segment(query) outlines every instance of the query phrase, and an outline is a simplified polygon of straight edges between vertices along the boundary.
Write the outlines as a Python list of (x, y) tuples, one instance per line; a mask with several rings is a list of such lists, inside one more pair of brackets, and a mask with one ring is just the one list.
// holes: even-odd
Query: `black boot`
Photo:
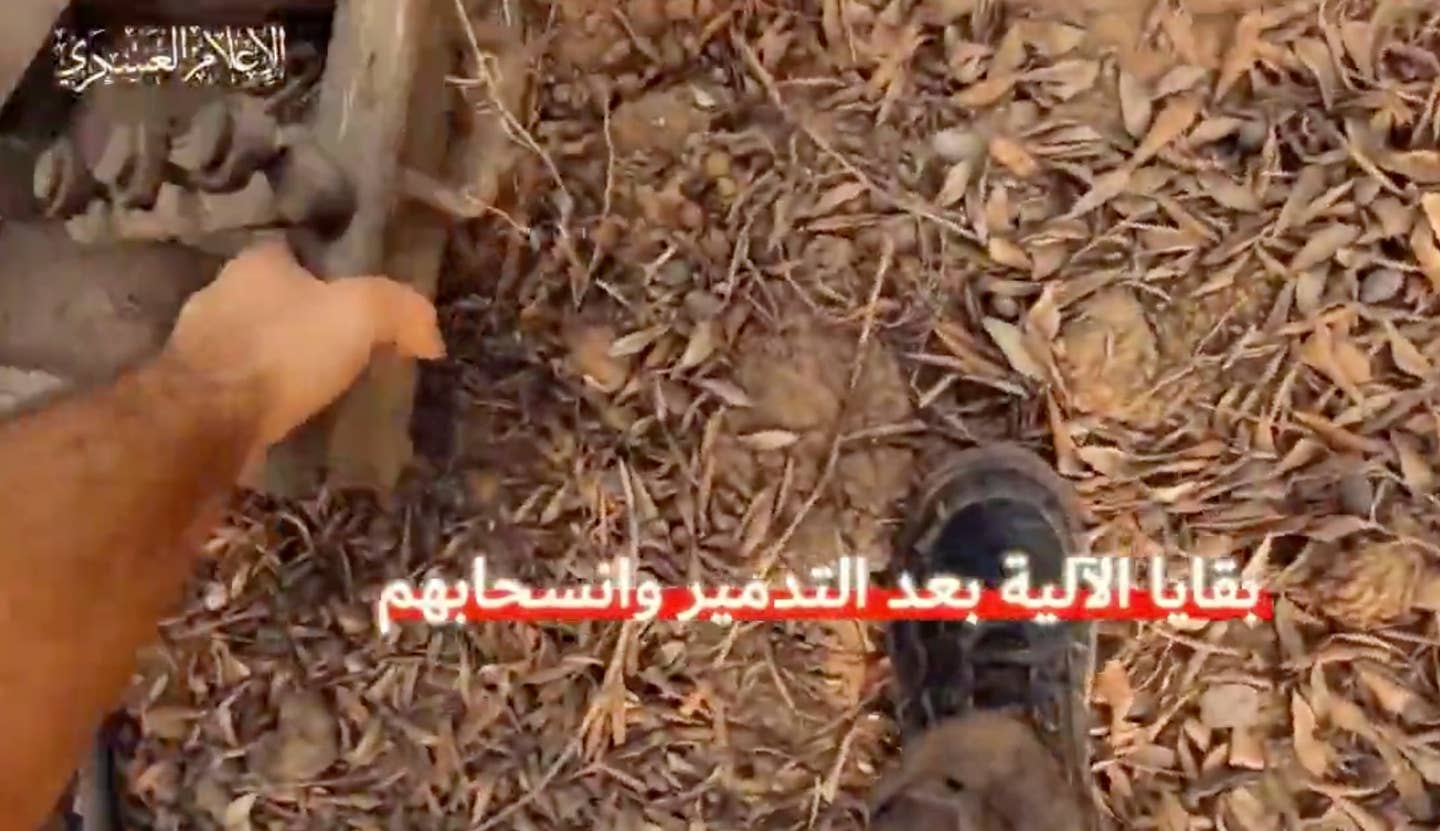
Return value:
[[(997, 828), (1010, 827), (1025, 813), (1036, 827), (1087, 827), (1084, 823), (1056, 826), (1035, 812), (1067, 801), (1071, 807), (1054, 814), (1074, 820), (1088, 788), (1088, 712), (1082, 691), (1093, 666), (1093, 624), (1075, 623), (903, 621), (891, 625), (888, 638), (909, 770), (882, 789), (876, 817), (905, 808), (900, 801), (943, 802), (948, 794), (958, 816), (987, 812)], [(1028, 554), (1032, 586), (1059, 581), (1065, 558), (1077, 553), (1078, 513), (1072, 489), (1043, 460), (1016, 446), (999, 445), (962, 452), (927, 485), (899, 540), (896, 571), (912, 575), (917, 586), (938, 573), (978, 579), (996, 589), (1005, 575), (1002, 562), (1010, 553)], [(1016, 804), (1015, 786), (1030, 791), (1017, 777), (1046, 792), (1063, 786), (1074, 801), (1053, 793), (1033, 792), (1027, 804)], [(984, 816), (963, 822), (966, 827), (990, 828)], [(989, 747), (947, 747), (965, 741)], [(1036, 762), (1048, 753), (1052, 764)]]

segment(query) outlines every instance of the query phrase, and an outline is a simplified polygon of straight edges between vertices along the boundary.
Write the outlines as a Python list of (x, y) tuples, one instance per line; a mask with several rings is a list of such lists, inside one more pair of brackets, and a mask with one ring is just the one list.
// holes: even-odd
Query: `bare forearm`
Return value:
[(219, 513), (253, 443), (256, 406), (249, 392), (207, 384), (170, 358), (161, 358), (101, 391), (74, 398), (0, 426), (0, 684), (0, 805), (20, 807), (0, 820), (0, 828), (37, 828), (103, 713), (114, 704), (131, 671), (136, 650), (155, 636), (155, 625), (178, 601), (202, 537)]

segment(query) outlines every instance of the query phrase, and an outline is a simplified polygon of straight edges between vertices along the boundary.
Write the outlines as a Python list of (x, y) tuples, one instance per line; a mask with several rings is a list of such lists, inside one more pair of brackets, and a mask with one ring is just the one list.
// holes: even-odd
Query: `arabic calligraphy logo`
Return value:
[(81, 93), (95, 84), (143, 84), (156, 85), (173, 81), (196, 85), (219, 85), (257, 91), (284, 81), (286, 61), (286, 31), (277, 24), (257, 27), (155, 26), (129, 26), (118, 30), (92, 29), (81, 31), (58, 27), (52, 34), (51, 49), (56, 65), (56, 81), (62, 88)]

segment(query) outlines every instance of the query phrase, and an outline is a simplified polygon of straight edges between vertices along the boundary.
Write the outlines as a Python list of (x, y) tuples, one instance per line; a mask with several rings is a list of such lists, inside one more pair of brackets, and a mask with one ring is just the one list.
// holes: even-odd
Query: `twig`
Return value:
[(461, 0), (454, 0), (454, 6), (474, 56), (479, 80), (487, 89), (491, 103), (500, 115), (508, 133), (542, 159), (560, 189), (573, 205), (572, 199), (555, 162), (517, 118), (500, 99), (496, 74), (492, 71), (487, 60), (487, 54), (480, 44), (472, 22)]
[(526, 793), (500, 810), (488, 820), (476, 827), (473, 831), (489, 831), (535, 800), (544, 788), (548, 786), (559, 772), (577, 753), (581, 745), (581, 735), (576, 735), (567, 745), (563, 752), (542, 774)]
[(878, 184), (821, 136), (808, 124), (797, 116), (780, 95), (775, 79), (763, 65), (748, 42), (737, 39), (737, 45), (752, 70), (756, 74), (775, 105), (797, 127), (826, 155), (830, 157), (875, 196), (895, 209), (928, 221), (969, 241), (979, 243), (978, 236), (955, 222), (940, 215), (914, 196), (896, 194)]

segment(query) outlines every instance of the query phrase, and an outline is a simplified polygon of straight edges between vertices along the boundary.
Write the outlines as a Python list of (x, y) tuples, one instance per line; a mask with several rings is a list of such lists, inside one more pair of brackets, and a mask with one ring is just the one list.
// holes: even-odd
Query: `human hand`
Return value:
[(285, 243), (268, 241), (251, 246), (227, 263), (211, 285), (192, 296), (182, 309), (165, 352), (210, 382), (254, 395), (259, 449), (273, 445), (340, 396), (362, 373), (375, 346), (395, 348), (401, 355), (423, 359), (440, 359), (445, 353), (433, 305), (415, 290), (383, 277), (367, 276), (322, 282), (298, 263)]

